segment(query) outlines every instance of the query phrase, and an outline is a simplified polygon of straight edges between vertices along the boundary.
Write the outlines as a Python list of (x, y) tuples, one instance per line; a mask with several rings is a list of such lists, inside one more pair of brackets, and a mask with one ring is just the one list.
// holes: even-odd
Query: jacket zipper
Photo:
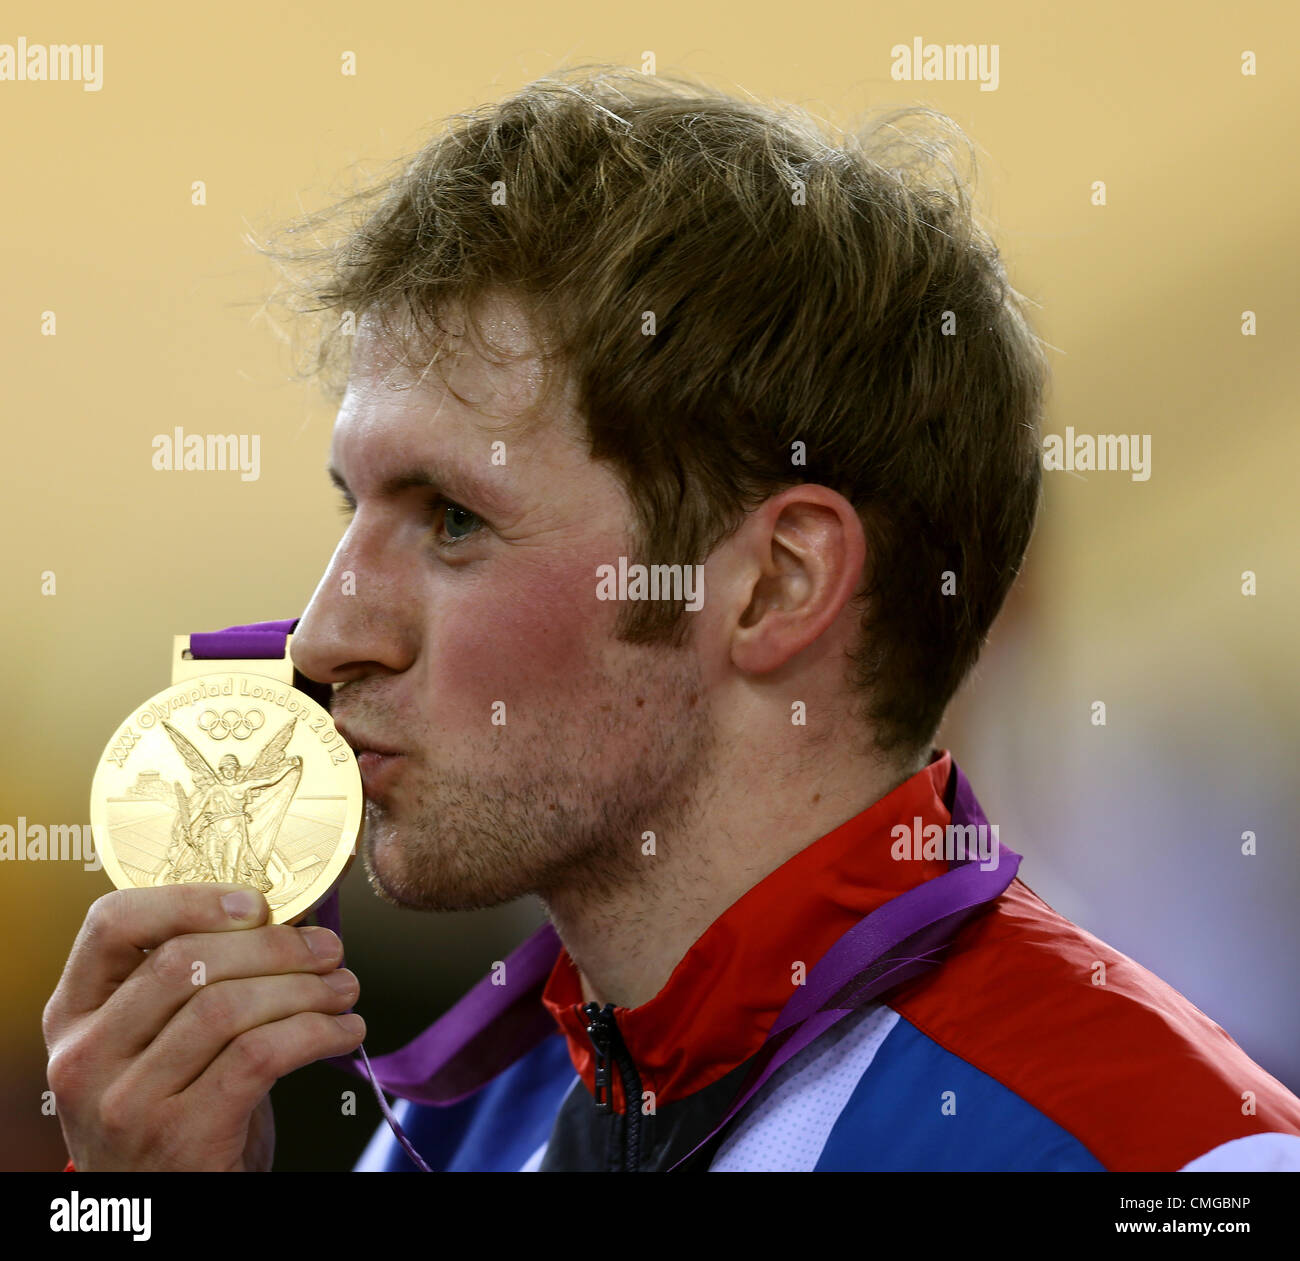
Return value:
[(614, 1018), (614, 1005), (608, 1002), (603, 1009), (593, 1001), (579, 1007), (587, 1022), (586, 1030), (595, 1050), (595, 1100), (598, 1113), (608, 1114), (613, 1111), (610, 1064), (611, 1058), (619, 1071), (625, 1101), (623, 1172), (638, 1172), (640, 1161), (641, 1112), (642, 1083)]

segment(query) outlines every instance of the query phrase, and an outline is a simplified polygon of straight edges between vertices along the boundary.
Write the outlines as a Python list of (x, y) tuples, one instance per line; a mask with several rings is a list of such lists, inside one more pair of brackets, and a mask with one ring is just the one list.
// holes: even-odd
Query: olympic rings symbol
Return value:
[(265, 717), (261, 709), (252, 709), (243, 714), (233, 709), (220, 713), (210, 709), (203, 712), (197, 720), (197, 726), (212, 739), (218, 741), (230, 737), (240, 740), (246, 740), (265, 724)]

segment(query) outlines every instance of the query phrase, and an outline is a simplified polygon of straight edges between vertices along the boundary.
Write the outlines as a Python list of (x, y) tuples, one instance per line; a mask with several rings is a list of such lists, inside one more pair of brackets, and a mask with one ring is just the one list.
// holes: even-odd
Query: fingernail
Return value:
[(341, 969), (333, 973), (326, 975), (323, 979), (330, 988), (341, 994), (356, 991), (358, 983), (356, 976), (346, 969)]
[(351, 1036), (359, 1036), (363, 1034), (365, 1028), (364, 1023), (360, 1017), (353, 1012), (334, 1017), (345, 1032)]
[(329, 930), (321, 927), (311, 926), (301, 930), (312, 953), (321, 958), (329, 958), (334, 956), (338, 953), (340, 944), (338, 937)]
[(230, 917), (234, 919), (252, 919), (256, 917), (259, 911), (260, 903), (258, 896), (250, 890), (237, 890), (220, 897), (220, 904)]

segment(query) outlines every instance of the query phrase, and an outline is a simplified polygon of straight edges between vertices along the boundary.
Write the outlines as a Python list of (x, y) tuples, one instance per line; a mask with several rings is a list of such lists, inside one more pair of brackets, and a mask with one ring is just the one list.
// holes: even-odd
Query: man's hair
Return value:
[[(267, 254), (281, 262), (293, 311), (320, 317), (310, 365), (338, 395), (349, 340), (338, 313), (378, 318), (385, 342), (427, 369), (453, 307), (470, 317), (478, 300), (499, 289), (516, 298), (572, 390), (592, 458), (613, 467), (634, 506), (634, 542), (645, 564), (698, 564), (766, 497), (800, 482), (824, 484), (844, 495), (861, 515), (868, 560), (855, 604), (863, 622), (847, 675), (855, 710), (880, 751), (914, 755), (929, 747), (948, 702), (973, 664), (1020, 566), (1032, 532), (1041, 486), (1039, 425), (1047, 363), (990, 237), (976, 224), (958, 155), (975, 167), (969, 141), (946, 116), (922, 107), (885, 110), (843, 133), (800, 109), (742, 101), (693, 79), (596, 66), (554, 73), (498, 103), (458, 115), (396, 173), (320, 214), (297, 221)], [(618, 632), (627, 641), (683, 643), (684, 606), (667, 601), (626, 601)], [(318, 243), (341, 211), (350, 221), (332, 242)]]

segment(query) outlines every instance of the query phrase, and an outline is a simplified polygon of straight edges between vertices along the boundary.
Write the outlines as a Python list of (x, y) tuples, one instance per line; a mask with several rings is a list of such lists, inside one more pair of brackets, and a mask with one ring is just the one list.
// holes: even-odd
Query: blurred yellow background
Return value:
[[(698, 73), (723, 86), (799, 103), (841, 124), (868, 107), (921, 102), (951, 114), (980, 147), (979, 199), (1051, 353), (1054, 377), (1044, 432), (1150, 434), (1152, 475), (1052, 472), (1024, 579), (943, 733), (1041, 897), (1179, 987), (1292, 1089), (1300, 1089), (1300, 863), (1296, 843), (1298, 541), (1295, 345), (1300, 344), (1299, 171), (1292, 152), (1300, 99), (1295, 8), (1280, 2), (1052, 5), (848, 3), (610, 6), (504, 0), (487, 8), (346, 3), (105, 6), (11, 0), (0, 23), (0, 42), (103, 44), (103, 86), (0, 81), (3, 190), (4, 595), (0, 823), (87, 823), (90, 778), (105, 741), (134, 705), (168, 684), (171, 634), (300, 613), (341, 528), (323, 470), (333, 414), (313, 390), (287, 382), (288, 356), (258, 312), (273, 273), (240, 239), (334, 199), (358, 163), (367, 172), (420, 144), (440, 117), (496, 98), (559, 65), (596, 60)], [(88, 903), (110, 885), (74, 863), (1, 863), (0, 1160), (7, 1169), (62, 1167), (58, 1121), (40, 1112), (45, 1068), (39, 1018)], [(343, 923), (375, 1054), (414, 1034), (539, 921), (534, 905), (437, 918), (396, 912), (371, 897), (358, 863), (346, 882)], [(340, 1117), (341, 1076), (317, 1065), (276, 1087), (280, 1168), (347, 1168), (379, 1116)], [(261, 478), (153, 470), (152, 436), (184, 430), (261, 435)], [(893, 81), (891, 47), (923, 41), (999, 45), (999, 83)], [(1258, 854), (1240, 855), (1244, 831), (1258, 834)], [(1244, 570), (1257, 574), (1257, 595), (1242, 595)], [(1106, 701), (1107, 725), (1092, 724), (1095, 700)], [(1256, 313), (1257, 334), (1242, 336), (1244, 311)]]

